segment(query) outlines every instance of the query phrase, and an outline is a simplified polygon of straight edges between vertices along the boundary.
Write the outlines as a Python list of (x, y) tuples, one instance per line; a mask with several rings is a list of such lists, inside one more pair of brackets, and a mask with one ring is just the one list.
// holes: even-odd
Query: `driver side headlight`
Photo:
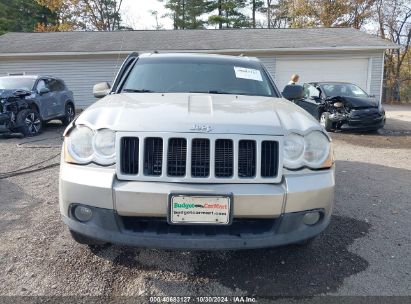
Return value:
[(312, 169), (328, 168), (333, 165), (333, 155), (329, 138), (321, 131), (312, 131), (304, 136), (296, 133), (291, 133), (284, 138), (284, 167), (291, 169), (298, 169), (304, 167), (308, 167)]
[(93, 162), (100, 165), (111, 165), (115, 163), (115, 141), (116, 133), (109, 129), (105, 129), (93, 130), (86, 126), (82, 125), (76, 125), (65, 137), (64, 160), (69, 163), (80, 164), (84, 165)]

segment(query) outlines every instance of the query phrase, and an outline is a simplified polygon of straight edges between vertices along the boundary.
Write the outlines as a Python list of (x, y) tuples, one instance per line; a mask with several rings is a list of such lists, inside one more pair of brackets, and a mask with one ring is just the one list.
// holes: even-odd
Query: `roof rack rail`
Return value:
[(135, 58), (139, 56), (139, 53), (137, 52), (133, 52), (129, 54), (127, 58), (127, 59), (130, 58)]
[(22, 76), (26, 75), (26, 72), (18, 72), (14, 73), (7, 73), (7, 76)]

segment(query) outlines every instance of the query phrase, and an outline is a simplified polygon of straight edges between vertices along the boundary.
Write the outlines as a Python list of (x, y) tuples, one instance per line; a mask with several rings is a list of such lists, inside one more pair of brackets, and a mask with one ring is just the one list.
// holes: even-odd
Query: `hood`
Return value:
[(371, 98), (357, 97), (339, 97), (343, 102), (346, 105), (350, 108), (356, 109), (363, 108), (378, 108), (378, 103), (375, 99)]
[(8, 98), (14, 96), (23, 95), (29, 95), (32, 93), (30, 92), (25, 90), (17, 89), (19, 90), (13, 89), (0, 89), (0, 98)]
[(13, 95), (11, 94), (15, 91), (14, 90), (10, 90), (0, 89), (0, 98), (7, 98), (11, 96)]
[(207, 133), (283, 135), (288, 130), (298, 130), (302, 131), (312, 128), (322, 129), (319, 123), (305, 111), (291, 102), (280, 98), (210, 94), (166, 93), (122, 93), (108, 96), (95, 103), (80, 115), (75, 124), (85, 124), (96, 129), (103, 128), (108, 128), (118, 131), (173, 132), (203, 132)]

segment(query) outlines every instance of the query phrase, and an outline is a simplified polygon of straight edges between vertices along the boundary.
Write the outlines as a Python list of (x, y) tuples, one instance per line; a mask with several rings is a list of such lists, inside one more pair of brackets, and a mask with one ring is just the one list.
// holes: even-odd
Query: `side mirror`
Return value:
[(48, 88), (44, 87), (39, 90), (39, 94), (42, 95), (49, 93), (50, 91)]
[(109, 83), (107, 82), (101, 82), (103, 83), (99, 83), (93, 86), (93, 95), (97, 98), (102, 98), (108, 95), (110, 91), (111, 88)]
[(282, 93), (283, 97), (291, 101), (301, 99), (304, 97), (304, 90), (302, 86), (298, 85), (288, 85), (284, 87), (284, 89)]

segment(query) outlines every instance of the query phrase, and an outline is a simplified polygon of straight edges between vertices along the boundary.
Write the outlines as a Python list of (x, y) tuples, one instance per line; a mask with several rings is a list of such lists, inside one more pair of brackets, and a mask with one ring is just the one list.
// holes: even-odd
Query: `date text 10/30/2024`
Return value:
[(164, 296), (159, 297), (150, 297), (149, 300), (150, 303), (258, 303), (257, 299), (253, 297), (241, 296), (235, 296), (227, 297), (223, 296), (219, 297), (207, 296), (197, 296), (193, 297), (187, 296), (176, 297)]

